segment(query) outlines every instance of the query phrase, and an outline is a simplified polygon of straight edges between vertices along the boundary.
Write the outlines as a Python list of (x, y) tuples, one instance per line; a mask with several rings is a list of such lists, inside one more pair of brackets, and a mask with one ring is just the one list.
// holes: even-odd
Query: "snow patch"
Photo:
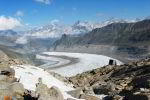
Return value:
[(15, 77), (19, 79), (20, 79), (20, 83), (22, 83), (25, 89), (35, 91), (36, 87), (36, 83), (38, 83), (38, 79), (41, 78), (42, 78), (42, 80), (43, 84), (47, 85), (50, 89), (53, 86), (55, 86), (59, 88), (64, 97), (64, 99), (71, 98), (76, 100), (78, 99), (73, 98), (71, 95), (67, 94), (67, 90), (68, 91), (74, 90), (71, 86), (64, 83), (55, 78), (47, 72), (40, 68), (34, 66), (28, 65), (19, 65), (17, 66), (11, 66), (11, 68), (14, 68), (15, 72)]

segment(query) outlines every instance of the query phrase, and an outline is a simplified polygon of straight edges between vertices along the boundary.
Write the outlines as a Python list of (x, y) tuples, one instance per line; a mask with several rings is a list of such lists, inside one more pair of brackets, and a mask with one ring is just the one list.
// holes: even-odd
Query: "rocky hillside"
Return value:
[(99, 95), (103, 94), (108, 95), (105, 99), (108, 100), (149, 100), (150, 98), (150, 59), (147, 59), (135, 62), (119, 66), (113, 65), (106, 66), (101, 68), (86, 72), (73, 77), (70, 77), (68, 81), (74, 84), (76, 88), (81, 89), (84, 93), (88, 94)]
[(0, 51), (0, 100), (13, 100), (11, 99), (23, 100), (23, 97), (25, 89), (24, 88), (22, 84), (18, 83), (18, 80), (13, 76), (15, 75), (15, 71), (11, 68), (9, 67), (13, 65), (23, 64), (24, 62), (18, 59), (14, 59), (5, 54), (3, 51)]

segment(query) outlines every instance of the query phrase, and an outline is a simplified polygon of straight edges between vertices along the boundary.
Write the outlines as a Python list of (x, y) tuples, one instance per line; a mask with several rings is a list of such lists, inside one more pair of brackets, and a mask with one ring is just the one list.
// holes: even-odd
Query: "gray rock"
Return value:
[(56, 97), (56, 100), (64, 100), (64, 98), (61, 92), (57, 87), (54, 86), (50, 88), (49, 91), (50, 96)]
[(85, 94), (81, 95), (81, 98), (79, 99), (91, 100), (103, 100), (103, 98), (92, 95), (83, 95)]
[(92, 87), (88, 87), (86, 85), (83, 89), (83, 92), (86, 94), (90, 94), (94, 95), (95, 94)]
[(63, 96), (60, 90), (56, 87), (54, 87), (48, 88), (47, 85), (40, 83), (38, 84), (37, 85), (36, 92), (39, 96), (40, 94), (39, 100), (64, 100)]
[(13, 96), (14, 96), (18, 99), (22, 98), (24, 94), (25, 90), (22, 84), (17, 82), (13, 83), (9, 86), (9, 87), (12, 92), (13, 92)]
[(0, 82), (0, 100), (4, 100), (4, 97), (7, 96), (13, 97), (11, 96), (13, 95), (11, 90), (9, 88), (10, 83), (4, 82)]
[(7, 81), (7, 76), (3, 75), (0, 75), (0, 82), (3, 81), (7, 82), (5, 81)]
[(14, 77), (8, 77), (5, 75), (0, 75), (0, 82), (6, 82), (11, 83), (16, 82), (17, 79)]
[(72, 96), (72, 97), (77, 98), (79, 99), (81, 95), (82, 93), (83, 95), (83, 93), (82, 89), (75, 89), (77, 90), (73, 90), (68, 92), (66, 92)]
[(46, 86), (48, 85), (42, 84), (37, 84), (36, 91), (37, 94), (44, 95), (48, 95), (48, 91), (50, 89)]

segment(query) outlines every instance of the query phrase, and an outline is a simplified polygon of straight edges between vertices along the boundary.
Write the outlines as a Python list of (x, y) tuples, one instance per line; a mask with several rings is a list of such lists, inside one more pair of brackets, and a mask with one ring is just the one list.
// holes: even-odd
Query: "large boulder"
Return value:
[(9, 65), (7, 61), (0, 61), (0, 69), (5, 68), (9, 68)]
[(4, 81), (0, 81), (0, 100), (4, 100), (4, 98), (16, 98), (14, 99), (13, 100), (17, 99), (15, 100), (25, 100), (23, 99), (24, 91), (25, 91), (23, 85), (20, 83), (14, 82), (16, 83), (11, 83)]
[[(0, 90), (0, 100), (6, 100), (3, 98), (9, 97), (7, 98), (12, 98), (13, 96), (12, 92), (8, 89), (4, 89), (6, 90)], [(12, 99), (7, 99), (10, 100)]]
[(9, 88), (9, 87), (11, 83), (1, 81), (0, 84), (0, 90), (10, 89)]
[(111, 83), (104, 85), (94, 85), (93, 88), (94, 93), (98, 95), (104, 94), (107, 95), (111, 92), (115, 93), (115, 85)]
[(50, 96), (57, 98), (54, 100), (64, 100), (64, 98), (61, 92), (57, 87), (54, 86), (50, 88), (49, 91)]
[(64, 100), (63, 97), (63, 96), (60, 90), (56, 87), (54, 87), (48, 88), (47, 85), (40, 83), (38, 83), (36, 88), (36, 92), (39, 96), (39, 100)]
[(47, 85), (41, 83), (39, 84), (38, 82), (36, 89), (36, 93), (42, 95), (48, 95), (49, 87), (48, 89)]
[(11, 92), (12, 90), (13, 96), (14, 96), (18, 99), (23, 99), (23, 97), (25, 90), (22, 84), (17, 82), (12, 83), (9, 87), (10, 89)]
[(67, 93), (70, 94), (72, 97), (77, 98), (79, 99), (81, 95), (82, 93), (83, 95), (83, 93), (82, 89), (78, 89), (70, 91)]
[(7, 80), (7, 76), (5, 75), (0, 75), (0, 82), (6, 82)]
[(12, 97), (13, 95), (12, 91), (9, 89), (9, 87), (10, 83), (4, 82), (0, 82), (0, 100), (4, 100), (4, 97), (9, 96), (7, 97)]
[(93, 94), (91, 95), (95, 94), (92, 87), (89, 87), (85, 86), (84, 88), (83, 86), (82, 92), (83, 90), (84, 94)]
[(16, 78), (12, 76), (13, 77), (8, 77), (5, 75), (0, 75), (0, 82), (6, 82), (11, 83), (16, 82), (17, 79)]

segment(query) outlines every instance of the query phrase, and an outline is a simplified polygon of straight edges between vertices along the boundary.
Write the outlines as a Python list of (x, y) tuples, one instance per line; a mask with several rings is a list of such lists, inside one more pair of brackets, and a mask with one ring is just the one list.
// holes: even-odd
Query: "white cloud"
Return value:
[(35, 1), (49, 5), (50, 3), (51, 5), (52, 0), (35, 0)]
[(24, 12), (19, 10), (18, 10), (15, 15), (21, 17), (25, 16), (24, 15)]
[(52, 25), (53, 25), (60, 22), (58, 19), (55, 19), (50, 22)]
[(0, 30), (5, 30), (12, 29), (22, 26), (21, 22), (17, 19), (12, 17), (10, 17), (0, 16)]

